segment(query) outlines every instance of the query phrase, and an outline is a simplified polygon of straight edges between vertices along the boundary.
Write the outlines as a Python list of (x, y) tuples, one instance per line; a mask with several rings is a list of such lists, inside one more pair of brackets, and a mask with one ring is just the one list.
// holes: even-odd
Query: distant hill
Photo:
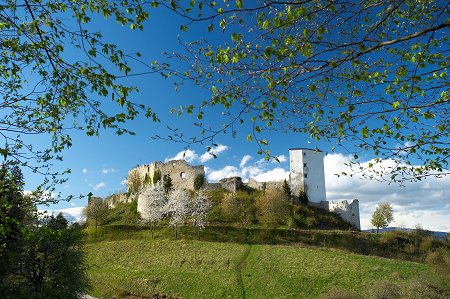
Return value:
[[(384, 232), (395, 231), (395, 230), (402, 231), (412, 231), (416, 230), (412, 228), (394, 227), (389, 227), (385, 228), (380, 228), (379, 231), (380, 233)], [(436, 239), (445, 239), (447, 234), (447, 232), (439, 231), (430, 231)], [(367, 229), (365, 230), (361, 230), (364, 232), (376, 232), (376, 229)]]

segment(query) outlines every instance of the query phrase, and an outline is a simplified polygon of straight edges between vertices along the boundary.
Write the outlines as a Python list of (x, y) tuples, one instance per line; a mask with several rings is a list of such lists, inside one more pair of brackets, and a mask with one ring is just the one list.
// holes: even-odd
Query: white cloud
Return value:
[(219, 144), (216, 146), (211, 148), (210, 150), (199, 156), (194, 150), (187, 149), (187, 150), (179, 152), (175, 156), (171, 157), (167, 157), (164, 162), (167, 162), (171, 160), (184, 160), (189, 163), (193, 163), (197, 162), (204, 163), (214, 158), (213, 154), (214, 155), (218, 155), (223, 152), (229, 149), (229, 147), (225, 145)]
[(120, 184), (123, 186), (127, 185), (127, 180), (125, 179), (123, 180), (122, 180)]
[(257, 160), (252, 163), (249, 163), (252, 158), (250, 155), (244, 155), (240, 162), (239, 167), (230, 165), (227, 165), (220, 169), (216, 170), (208, 168), (207, 169), (206, 173), (209, 181), (216, 182), (223, 178), (229, 177), (238, 176), (242, 178), (244, 182), (249, 178), (253, 178), (258, 181), (272, 181), (283, 180), (289, 177), (289, 172), (285, 169), (279, 166), (274, 168), (274, 165), (268, 161), (264, 159)]
[[(413, 182), (405, 182), (403, 186), (393, 183), (380, 182), (372, 180), (362, 179), (360, 174), (357, 174), (337, 177), (335, 174), (343, 172), (351, 173), (349, 167), (343, 164), (351, 161), (351, 156), (339, 154), (331, 154), (326, 156), (324, 161), (325, 167), (325, 175), (327, 194), (327, 200), (338, 200), (358, 198), (360, 202), (361, 225), (363, 229), (373, 228), (370, 222), (371, 215), (375, 209), (377, 204), (381, 202), (388, 202), (394, 207), (394, 222), (390, 225), (397, 226), (403, 224), (409, 227), (413, 227), (419, 222), (424, 228), (436, 230), (450, 231), (450, 207), (448, 204), (448, 197), (444, 194), (450, 194), (450, 176), (439, 178), (430, 177), (421, 181)], [(385, 160), (375, 167), (389, 167), (395, 163), (391, 160)], [(367, 166), (370, 161), (362, 162), (362, 167)]]
[(85, 207), (73, 207), (69, 208), (51, 210), (39, 210), (38, 212), (49, 215), (56, 215), (61, 212), (65, 217), (69, 221), (79, 221), (83, 219), (82, 212), (84, 208)]
[(85, 168), (82, 169), (83, 174), (86, 174), (87, 173), (87, 169)]
[(106, 183), (102, 182), (99, 183), (94, 186), (94, 190), (96, 191), (100, 189), (105, 187), (106, 185)]
[(199, 159), (201, 163), (204, 163), (214, 158), (214, 155), (218, 156), (217, 155), (220, 153), (225, 151), (229, 149), (229, 147), (225, 145), (219, 144), (216, 146), (211, 148), (209, 152), (205, 152), (204, 154), (200, 156), (200, 159)]
[(116, 169), (112, 168), (105, 168), (107, 169), (102, 169), (102, 173), (106, 174), (111, 173), (117, 172), (116, 171)]
[(241, 173), (238, 168), (237, 168), (233, 166), (226, 166), (219, 170), (211, 171), (210, 171), (207, 176), (208, 176), (208, 181), (212, 182), (216, 182), (223, 178), (238, 176), (241, 176)]
[(167, 162), (171, 160), (185, 160), (185, 161), (190, 163), (194, 162), (198, 160), (198, 155), (193, 150), (187, 149), (186, 151), (182, 151), (178, 153), (173, 157), (169, 157), (165, 159), (165, 162)]
[(262, 173), (252, 178), (260, 182), (277, 181), (285, 180), (289, 179), (289, 172), (282, 168), (278, 167), (276, 168)]
[(243, 168), (252, 158), (252, 156), (248, 155), (244, 155), (240, 163), (240, 167)]

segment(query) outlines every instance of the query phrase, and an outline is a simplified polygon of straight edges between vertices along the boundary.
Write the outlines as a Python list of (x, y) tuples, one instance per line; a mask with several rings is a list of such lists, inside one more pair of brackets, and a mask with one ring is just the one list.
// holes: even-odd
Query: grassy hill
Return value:
[(334, 289), (338, 288), (359, 294), (365, 298), (377, 289), (385, 289), (386, 286), (376, 286), (383, 280), (393, 283), (406, 290), (417, 287), (417, 279), (422, 280), (427, 277), (438, 281), (429, 267), (423, 264), (359, 255), (334, 249), (301, 246), (295, 244), (281, 245), (248, 244), (236, 242), (222, 242), (200, 241), (193, 239), (173, 240), (167, 234), (159, 233), (154, 240), (148, 230), (122, 230), (122, 234), (116, 238), (100, 237), (87, 243), (86, 252), (89, 268), (87, 272), (92, 285), (92, 295), (100, 297), (125, 297), (131, 294), (139, 296), (152, 296), (159, 294), (184, 298), (315, 298)]

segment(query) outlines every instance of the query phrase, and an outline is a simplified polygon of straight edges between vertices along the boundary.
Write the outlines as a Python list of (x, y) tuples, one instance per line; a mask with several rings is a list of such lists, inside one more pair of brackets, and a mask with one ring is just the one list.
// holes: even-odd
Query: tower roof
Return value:
[(318, 149), (304, 148), (291, 148), (288, 150), (306, 150), (319, 152), (323, 152), (323, 151)]

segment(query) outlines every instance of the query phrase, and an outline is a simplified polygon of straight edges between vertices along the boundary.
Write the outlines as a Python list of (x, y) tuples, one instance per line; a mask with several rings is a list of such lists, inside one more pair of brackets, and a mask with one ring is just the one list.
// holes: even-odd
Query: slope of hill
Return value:
[[(417, 230), (413, 228), (395, 227), (388, 227), (386, 228), (381, 228), (379, 229), (379, 233), (394, 231), (402, 231), (411, 232)], [(447, 232), (439, 231), (433, 231), (423, 230), (433, 235), (435, 239), (443, 239), (445, 240), (447, 236)], [(376, 231), (376, 229), (367, 229), (365, 230), (361, 230), (364, 232), (369, 232), (371, 233)]]
[(158, 293), (184, 298), (314, 298), (335, 288), (350, 290), (366, 296), (378, 281), (387, 280), (402, 287), (415, 279), (433, 276), (431, 270), (423, 264), (359, 255), (332, 249), (326, 249), (311, 247), (302, 247), (298, 245), (258, 245), (190, 240), (174, 240), (159, 236), (152, 240), (148, 231), (128, 232), (133, 237), (121, 240), (92, 242), (86, 245), (87, 260), (89, 264), (88, 275), (92, 285), (92, 295), (99, 297), (121, 297), (131, 294), (141, 296), (153, 296)]

